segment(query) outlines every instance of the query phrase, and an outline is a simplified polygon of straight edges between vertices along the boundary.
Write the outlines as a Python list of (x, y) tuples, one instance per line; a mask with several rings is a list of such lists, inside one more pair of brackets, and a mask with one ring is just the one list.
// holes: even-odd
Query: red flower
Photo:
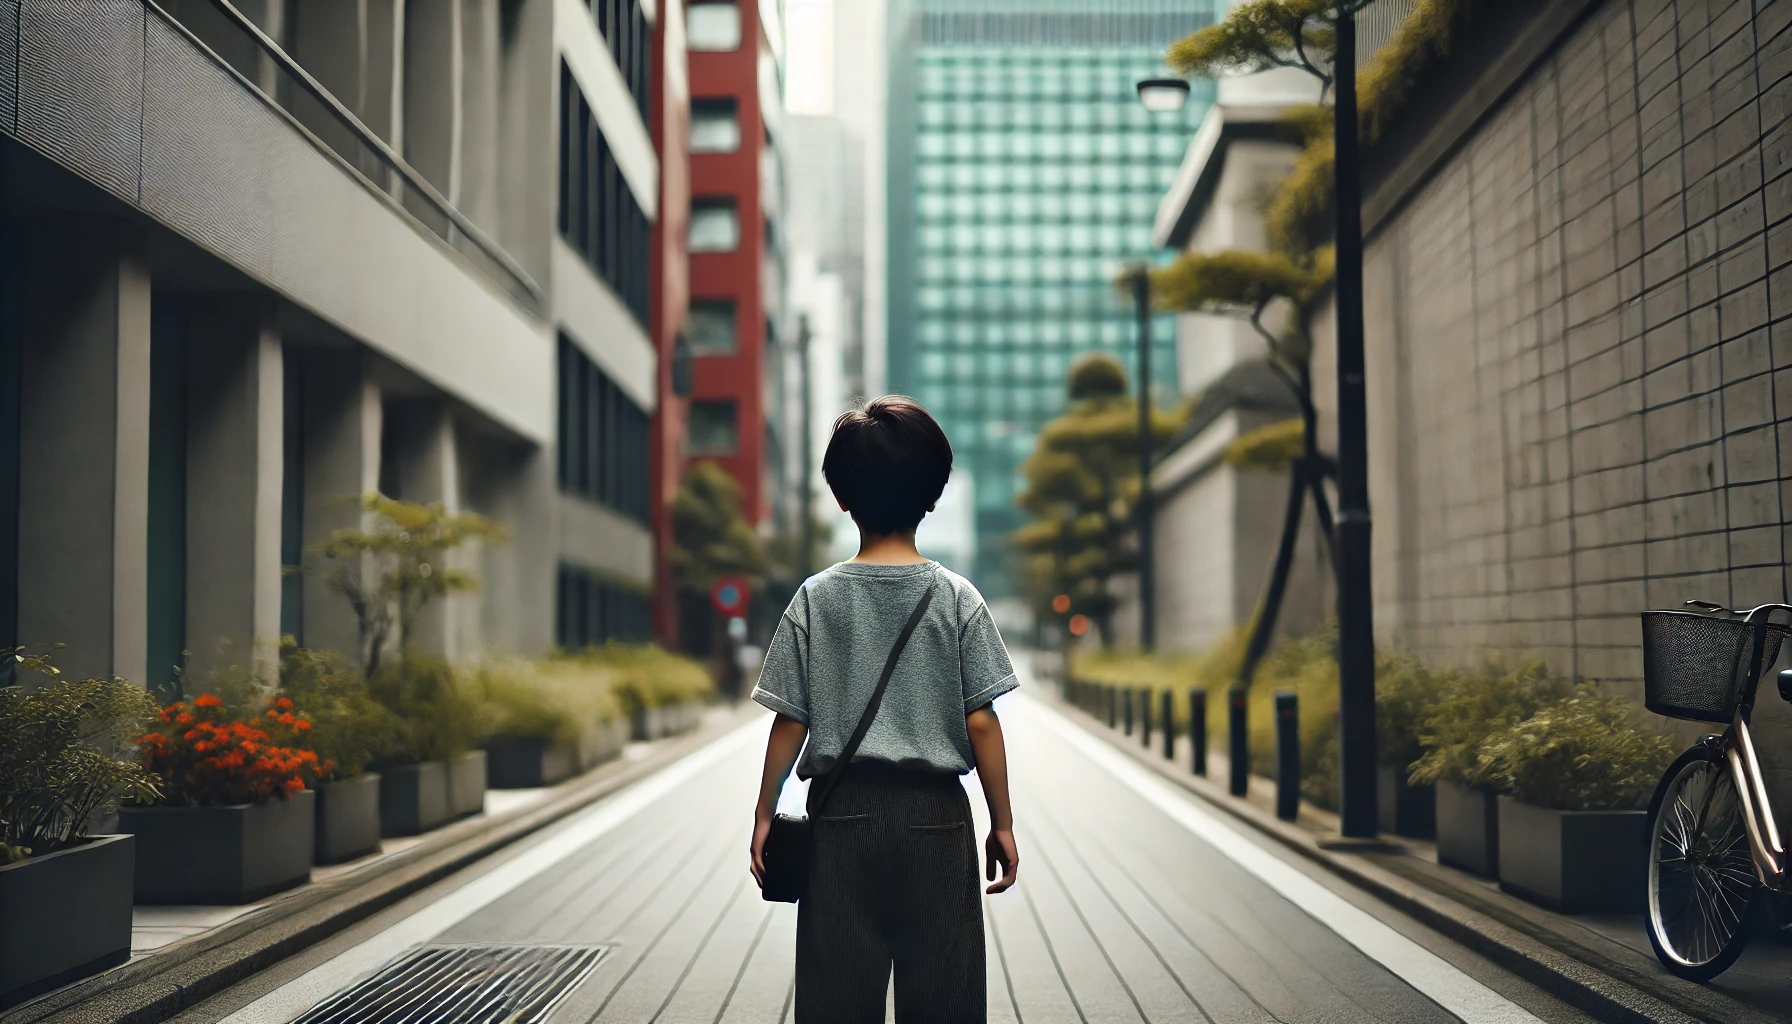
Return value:
[(196, 698), (193, 705), (198, 708), (213, 708), (222, 707), (223, 701), (217, 696), (210, 694), (203, 694)]

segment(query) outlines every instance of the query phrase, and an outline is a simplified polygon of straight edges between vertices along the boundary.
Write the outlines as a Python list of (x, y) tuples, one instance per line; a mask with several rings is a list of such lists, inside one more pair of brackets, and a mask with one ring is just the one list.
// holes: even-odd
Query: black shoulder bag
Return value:
[[(779, 814), (773, 820), (762, 851), (765, 873), (762, 896), (765, 901), (795, 903), (804, 895), (809, 881), (813, 848), (812, 822), (810, 818)], [(902, 652), (932, 600), (933, 589), (931, 581), (891, 649), (879, 679), (859, 722), (832, 769), (817, 781), (821, 787), (812, 804), (818, 815), (824, 808), (828, 798), (854, 756), (875, 717), (890, 678)]]

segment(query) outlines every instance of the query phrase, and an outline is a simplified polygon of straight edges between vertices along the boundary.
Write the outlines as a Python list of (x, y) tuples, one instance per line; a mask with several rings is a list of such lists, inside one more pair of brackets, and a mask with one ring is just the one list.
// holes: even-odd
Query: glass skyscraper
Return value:
[[(1214, 0), (892, 0), (888, 168), (889, 312), (887, 340), (889, 389), (919, 398), (946, 427), (973, 500), (974, 564), (958, 566), (993, 598), (1014, 592), (1009, 534), (1025, 520), (1013, 500), (1025, 484), (1017, 473), (1043, 423), (1064, 411), (1067, 367), (1082, 353), (1106, 350), (1119, 358), (1136, 381), (1136, 327), (1130, 300), (1113, 284), (1123, 260), (1151, 257), (1150, 224), (1213, 94), (1211, 83), (1197, 83), (1187, 106), (1178, 114), (1150, 114), (1137, 101), (1135, 82), (1160, 73), (1167, 44), (1212, 21)], [(1160, 402), (1176, 381), (1173, 317), (1161, 316), (1153, 324), (1153, 375)]]

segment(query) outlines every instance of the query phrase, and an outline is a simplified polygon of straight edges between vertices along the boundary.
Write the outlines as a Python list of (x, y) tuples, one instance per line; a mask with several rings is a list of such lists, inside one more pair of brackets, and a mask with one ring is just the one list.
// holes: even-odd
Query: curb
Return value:
[(1047, 702), (1064, 717), (1234, 819), (1248, 825), (1360, 889), (1570, 1005), (1604, 1021), (1628, 1024), (1766, 1024), (1778, 1018), (1713, 990), (1693, 985), (1695, 993), (1661, 993), (1651, 990), (1666, 979), (1644, 977), (1641, 972), (1557, 936), (1559, 945), (1535, 933), (1519, 916), (1502, 914), (1493, 908), (1477, 909), (1358, 854), (1325, 848), (1320, 835), (1279, 819), (1248, 802), (1231, 797), (1221, 785), (1186, 772), (1186, 762), (1169, 762), (1080, 709), (1054, 697)]
[(543, 803), (491, 817), (479, 817), (448, 826), (425, 842), (342, 877), (304, 888), (216, 929), (0, 1013), (1, 1024), (157, 1024), (300, 951), (318, 943), (647, 776), (752, 720), (745, 704), (727, 719), (666, 741), (639, 761), (612, 760), (586, 776), (559, 785)]

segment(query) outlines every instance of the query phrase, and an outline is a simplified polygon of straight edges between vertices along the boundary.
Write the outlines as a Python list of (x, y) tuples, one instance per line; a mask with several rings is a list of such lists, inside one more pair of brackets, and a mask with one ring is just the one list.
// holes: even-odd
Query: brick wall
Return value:
[[(1792, 368), (1792, 170), (1792, 0), (1753, 4), (1745, 0), (1609, 0), (1593, 9), (1372, 237), (1365, 266), (1377, 634), (1438, 660), (1470, 660), (1483, 651), (1541, 654), (1558, 670), (1630, 688), (1641, 674), (1637, 611), (1697, 598), (1745, 604), (1786, 599), (1784, 482), (1791, 468)], [(1319, 392), (1331, 402), (1329, 328), (1319, 324)]]

